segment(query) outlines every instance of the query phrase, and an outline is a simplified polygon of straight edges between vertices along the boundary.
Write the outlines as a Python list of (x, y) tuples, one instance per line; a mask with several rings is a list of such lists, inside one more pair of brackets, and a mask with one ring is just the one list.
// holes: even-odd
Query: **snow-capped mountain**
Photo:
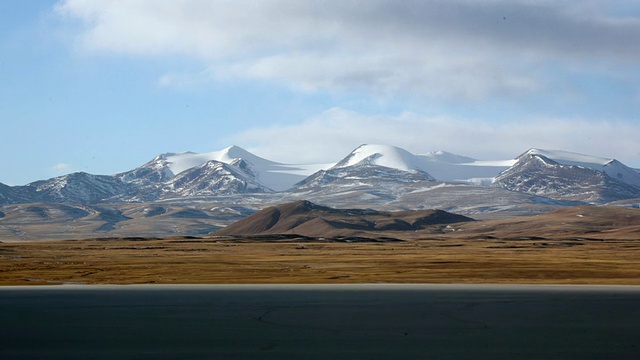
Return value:
[[(457, 168), (458, 173), (467, 176), (476, 174), (471, 171), (478, 169), (477, 160), (443, 152), (421, 155), (414, 155), (403, 149), (391, 146), (377, 145), (362, 145), (331, 168), (317, 172), (295, 186), (286, 196), (287, 201), (306, 199), (332, 206), (364, 206), (392, 210), (437, 208), (461, 213), (472, 214), (497, 211), (514, 212), (538, 212), (551, 208), (568, 205), (568, 203), (528, 194), (521, 194), (495, 187), (480, 186), (459, 182), (443, 182), (424, 171), (435, 164), (442, 165), (438, 169), (453, 174)], [(495, 171), (496, 165), (492, 164), (486, 167)]]
[[(137, 191), (119, 196), (117, 200), (130, 202), (143, 201), (154, 201), (162, 199), (221, 196), (252, 193), (270, 193), (274, 191), (257, 181), (257, 171), (252, 164), (241, 158), (230, 159), (219, 156), (217, 158), (224, 158), (228, 163), (215, 160), (209, 160), (196, 166), (184, 168), (187, 163), (200, 163), (194, 160), (194, 153), (184, 153), (178, 155), (164, 154), (130, 172), (119, 174), (118, 177), (136, 185)], [(174, 171), (179, 171), (175, 176)]]
[(236, 146), (232, 146), (221, 151), (204, 154), (188, 153), (175, 154), (171, 153), (161, 154), (138, 168), (111, 176), (107, 175), (93, 175), (85, 173), (75, 173), (46, 180), (37, 181), (24, 186), (8, 187), (0, 187), (0, 203), (50, 202), (55, 203), (73, 203), (86, 204), (106, 202), (136, 202), (175, 198), (187, 198), (197, 196), (224, 196), (251, 193), (272, 193), (271, 189), (258, 179), (262, 178), (288, 187), (305, 176), (294, 174), (298, 168), (280, 164), (258, 157)]
[(479, 185), (489, 185), (497, 175), (514, 164), (515, 160), (482, 161), (442, 151), (433, 152), (417, 155), (412, 154), (404, 149), (393, 146), (384, 145), (366, 144), (359, 147), (333, 167), (336, 168), (350, 166), (366, 159), (373, 165), (377, 165), (403, 171), (412, 170), (417, 170), (427, 173), (434, 178), (441, 181), (458, 182)]
[(335, 165), (327, 170), (320, 170), (294, 186), (298, 189), (310, 188), (327, 185), (337, 180), (347, 180), (346, 186), (365, 183), (372, 184), (378, 183), (382, 187), (381, 181), (397, 183), (407, 183), (436, 181), (433, 177), (421, 169), (422, 161), (414, 155), (403, 149), (394, 146), (378, 145), (361, 145)]
[(187, 170), (200, 166), (210, 161), (215, 161), (231, 165), (241, 159), (246, 163), (245, 172), (253, 174), (253, 180), (259, 183), (264, 187), (277, 191), (284, 191), (307, 176), (325, 166), (324, 164), (300, 165), (283, 164), (259, 157), (238, 146), (232, 146), (222, 150), (206, 153), (195, 153), (191, 152), (177, 153), (167, 153), (160, 155), (140, 167), (128, 172), (116, 175), (126, 182), (146, 185), (160, 181), (167, 181)]
[[(503, 209), (512, 201), (562, 206), (564, 200), (598, 203), (640, 197), (640, 173), (615, 160), (559, 151), (532, 149), (513, 160), (485, 161), (440, 151), (415, 155), (404, 149), (394, 146), (369, 144), (361, 145), (335, 164), (296, 165), (280, 163), (262, 158), (236, 146), (213, 152), (200, 154), (190, 152), (161, 154), (138, 168), (111, 176), (76, 173), (14, 187), (0, 184), (0, 203), (59, 202), (84, 204), (109, 202), (188, 201), (192, 200), (218, 202), (230, 200), (234, 203), (276, 203), (307, 198), (339, 206), (395, 203), (394, 207), (420, 207), (433, 202), (435, 193), (440, 200), (436, 203), (452, 209), (457, 207), (450, 201), (468, 202), (475, 197), (473, 209), (496, 209), (496, 203)], [(522, 192), (525, 196), (507, 196), (514, 191)], [(490, 184), (496, 179), (493, 187), (477, 186)], [(561, 200), (553, 203), (549, 198)]]
[[(486, 166), (474, 159), (440, 151), (421, 155), (414, 155), (398, 147), (383, 145), (362, 145), (337, 164), (284, 164), (259, 157), (237, 146), (232, 146), (222, 150), (201, 154), (190, 152), (161, 154), (137, 168), (111, 176), (76, 173), (39, 181), (23, 186), (0, 186), (0, 203), (52, 202), (75, 202), (79, 203), (155, 201), (161, 199), (180, 198), (184, 199), (195, 196), (222, 196), (242, 194), (280, 192), (290, 189), (295, 185), (310, 187), (342, 178), (344, 183), (367, 180), (372, 182), (392, 179), (394, 183), (403, 182), (408, 183), (438, 180), (477, 183), (476, 178), (491, 179), (503, 169), (492, 165)], [(439, 175), (432, 176), (432, 169)]]
[(395, 146), (370, 144), (363, 144), (354, 150), (342, 160), (331, 168), (344, 168), (356, 165), (365, 165), (386, 167), (403, 171), (421, 170), (422, 161), (414, 155), (403, 149)]
[(591, 203), (603, 203), (617, 200), (640, 197), (640, 176), (637, 172), (614, 159), (608, 159), (563, 151), (553, 150), (530, 149), (518, 157), (514, 165), (500, 174), (495, 180), (495, 185), (509, 190), (523, 192), (556, 199), (581, 201)]

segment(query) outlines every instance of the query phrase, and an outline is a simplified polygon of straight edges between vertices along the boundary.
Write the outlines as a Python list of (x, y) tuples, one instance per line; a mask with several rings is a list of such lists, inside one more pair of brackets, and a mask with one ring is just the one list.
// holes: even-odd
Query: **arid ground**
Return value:
[(587, 240), (414, 240), (402, 242), (376, 242), (354, 243), (332, 242), (305, 242), (293, 240), (185, 239), (143, 240), (112, 239), (108, 240), (83, 240), (0, 244), (0, 285), (58, 284), (65, 283), (99, 284), (244, 283), (499, 283), (594, 284), (640, 284), (640, 241), (630, 240), (593, 241)]

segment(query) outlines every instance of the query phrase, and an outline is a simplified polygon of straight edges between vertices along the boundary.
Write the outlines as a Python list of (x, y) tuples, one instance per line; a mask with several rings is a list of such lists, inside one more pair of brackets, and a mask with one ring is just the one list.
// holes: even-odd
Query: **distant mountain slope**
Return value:
[(226, 202), (271, 204), (306, 199), (336, 206), (373, 207), (388, 209), (421, 209), (435, 207), (470, 214), (516, 209), (515, 214), (527, 210), (538, 212), (553, 207), (573, 205), (577, 202), (601, 204), (640, 197), (640, 173), (615, 160), (572, 153), (564, 151), (532, 149), (514, 160), (484, 161), (441, 151), (415, 155), (404, 149), (387, 145), (366, 144), (358, 147), (334, 165), (291, 165), (264, 159), (236, 146), (209, 153), (165, 153), (134, 169), (111, 176), (76, 173), (39, 181), (23, 186), (7, 186), (0, 183), (0, 204), (43, 202), (84, 204), (161, 201), (207, 201), (222, 204)]
[(617, 161), (560, 151), (548, 151), (536, 149), (531, 149), (518, 157), (516, 163), (510, 168), (502, 172), (495, 180), (494, 185), (513, 191), (523, 192), (556, 199), (580, 201), (599, 204), (624, 199), (640, 197), (640, 177), (636, 172)]
[(366, 163), (372, 166), (380, 166), (401, 171), (420, 171), (428, 174), (434, 179), (442, 181), (451, 181), (476, 184), (486, 184), (491, 182), (495, 176), (513, 164), (516, 160), (483, 161), (442, 151), (438, 151), (419, 155), (415, 155), (402, 148), (387, 145), (373, 144), (364, 144), (357, 148), (330, 169), (347, 168), (354, 165)]
[(32, 199), (29, 195), (29, 191), (24, 187), (14, 187), (10, 186), (0, 183), (0, 204), (9, 204), (29, 202)]
[(67, 203), (77, 203), (81, 204), (96, 203), (103, 201), (115, 196), (129, 192), (131, 187), (116, 177), (104, 175), (94, 175), (82, 172), (78, 172), (46, 180), (31, 183), (22, 188), (28, 192), (31, 199), (36, 202)]
[(338, 209), (317, 205), (307, 201), (298, 201), (266, 208), (218, 231), (214, 232), (213, 235), (236, 235), (234, 236), (269, 234), (295, 234), (313, 237), (350, 236), (361, 236), (384, 232), (407, 231), (416, 231), (430, 226), (472, 221), (473, 219), (439, 210), (425, 210), (390, 212), (383, 212), (366, 209)]

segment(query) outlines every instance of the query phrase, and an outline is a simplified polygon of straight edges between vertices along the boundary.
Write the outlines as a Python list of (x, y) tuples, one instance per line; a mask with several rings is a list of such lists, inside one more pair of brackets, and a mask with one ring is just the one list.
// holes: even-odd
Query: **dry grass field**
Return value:
[(532, 240), (470, 239), (411, 240), (400, 242), (368, 242), (356, 243), (270, 239), (253, 240), (245, 239), (195, 239), (175, 238), (159, 240), (129, 239), (116, 239), (5, 243), (0, 244), (0, 285), (26, 285), (76, 283), (83, 284), (161, 284), (184, 283), (197, 284), (236, 283), (371, 283), (383, 282), (404, 283), (520, 283), (543, 284), (640, 284), (640, 240)]

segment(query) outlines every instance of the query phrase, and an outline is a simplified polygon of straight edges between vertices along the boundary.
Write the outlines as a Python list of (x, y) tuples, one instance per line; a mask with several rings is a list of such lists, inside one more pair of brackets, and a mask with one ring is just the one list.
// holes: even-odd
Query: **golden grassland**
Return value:
[(296, 283), (515, 283), (548, 284), (640, 284), (640, 240), (589, 240), (583, 239), (567, 240), (427, 239), (398, 242), (373, 242), (351, 243), (324, 241), (221, 239), (185, 239), (175, 238), (162, 240), (126, 239), (53, 241), (0, 243), (0, 285), (26, 285), (76, 283), (87, 284), (159, 284)]

